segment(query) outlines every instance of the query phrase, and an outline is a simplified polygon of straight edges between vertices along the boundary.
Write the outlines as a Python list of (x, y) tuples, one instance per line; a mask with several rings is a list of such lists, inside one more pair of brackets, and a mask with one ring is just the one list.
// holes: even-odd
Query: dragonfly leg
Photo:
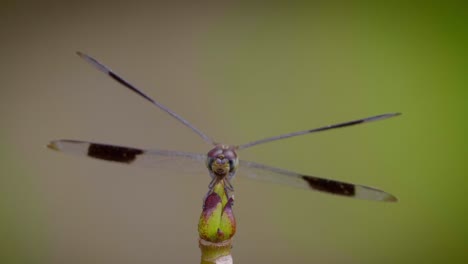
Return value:
[(234, 188), (232, 184), (231, 184), (229, 179), (225, 179), (224, 181), (225, 191), (227, 195), (228, 199), (233, 198), (234, 196)]
[(229, 192), (234, 192), (234, 188), (232, 184), (231, 184), (229, 179), (225, 179), (224, 182), (225, 182), (225, 186), (226, 190), (231, 191)]
[(208, 186), (209, 191), (210, 189), (209, 193), (211, 192), (214, 187), (218, 182), (219, 180), (217, 177), (213, 177)]
[(212, 179), (208, 186), (208, 191), (203, 198), (203, 202), (205, 202), (206, 199), (213, 191), (214, 186), (219, 182), (219, 178), (215, 177), (212, 177)]
[(204, 202), (208, 196), (213, 192), (216, 185), (217, 184), (221, 182), (219, 181), (223, 181), (223, 187), (228, 199), (231, 198), (233, 198), (234, 194), (234, 188), (233, 186), (227, 178), (223, 177), (218, 177), (214, 176), (208, 186), (208, 191), (205, 195), (203, 199)]

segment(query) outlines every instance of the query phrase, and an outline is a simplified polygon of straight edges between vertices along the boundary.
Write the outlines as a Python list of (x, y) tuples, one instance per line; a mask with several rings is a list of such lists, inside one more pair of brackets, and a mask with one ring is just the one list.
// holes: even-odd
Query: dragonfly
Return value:
[(175, 112), (152, 98), (109, 68), (94, 58), (78, 51), (77, 55), (114, 80), (140, 96), (171, 116), (195, 133), (213, 147), (206, 154), (158, 149), (144, 149), (132, 147), (91, 142), (87, 141), (65, 139), (52, 141), (47, 145), (51, 149), (62, 152), (101, 160), (133, 165), (156, 167), (170, 160), (194, 162), (200, 168), (206, 167), (212, 180), (209, 185), (210, 191), (216, 183), (223, 181), (224, 185), (230, 192), (234, 191), (231, 181), (239, 171), (253, 179), (279, 183), (288, 186), (312, 190), (335, 195), (374, 201), (396, 202), (397, 198), (393, 195), (377, 188), (308, 175), (251, 161), (239, 160), (238, 151), (271, 142), (299, 136), (387, 119), (402, 114), (397, 112), (378, 115), (346, 122), (269, 137), (237, 145), (222, 144), (215, 141)]

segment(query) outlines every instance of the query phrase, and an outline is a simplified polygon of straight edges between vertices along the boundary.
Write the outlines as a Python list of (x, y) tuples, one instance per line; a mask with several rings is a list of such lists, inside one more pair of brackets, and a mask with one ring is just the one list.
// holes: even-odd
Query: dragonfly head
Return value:
[(216, 145), (213, 149), (209, 151), (207, 155), (207, 159), (206, 163), (207, 167), (214, 176), (222, 177), (229, 176), (230, 179), (234, 176), (238, 166), (238, 158), (235, 150), (233, 147), (222, 145)]

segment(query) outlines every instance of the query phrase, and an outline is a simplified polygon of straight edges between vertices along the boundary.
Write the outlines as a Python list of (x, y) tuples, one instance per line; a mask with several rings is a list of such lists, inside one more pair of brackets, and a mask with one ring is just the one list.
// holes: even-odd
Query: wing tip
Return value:
[(398, 198), (395, 196), (389, 193), (379, 189), (367, 186), (360, 185), (356, 185), (356, 190), (355, 197), (358, 198), (366, 200), (370, 200), (382, 202), (389, 202), (393, 203), (398, 202)]
[(403, 114), (400, 112), (392, 112), (394, 113), (390, 113), (389, 115), (394, 116), (399, 116)]
[(386, 119), (399, 116), (403, 114), (400, 112), (390, 112), (392, 113), (387, 113), (380, 115), (372, 117), (370, 121), (374, 121)]
[(50, 142), (46, 145), (46, 147), (55, 151), (60, 151), (60, 149), (59, 142), (55, 140)]
[(399, 201), (397, 197), (393, 195), (387, 193), (387, 194), (382, 200), (382, 201), (387, 202), (391, 202), (395, 203)]

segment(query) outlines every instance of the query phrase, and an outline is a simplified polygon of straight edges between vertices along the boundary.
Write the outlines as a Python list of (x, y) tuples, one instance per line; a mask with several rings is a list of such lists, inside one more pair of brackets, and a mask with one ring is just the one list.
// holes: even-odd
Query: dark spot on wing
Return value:
[(309, 185), (312, 189), (339, 195), (350, 196), (354, 196), (355, 194), (355, 186), (352, 184), (344, 183), (331, 180), (321, 179), (311, 177), (307, 176), (302, 176), (302, 180), (303, 178)]
[(328, 126), (323, 127), (315, 129), (311, 129), (310, 132), (317, 132), (327, 130), (334, 128), (339, 128), (349, 126), (351, 126), (363, 123), (367, 120), (363, 119), (359, 119), (361, 120), (356, 120), (342, 123)]
[(139, 149), (123, 147), (107, 145), (97, 144), (90, 144), (87, 155), (91, 157), (104, 160), (120, 162), (125, 163), (130, 163), (137, 158), (136, 156), (141, 154), (145, 151)]
[(155, 103), (153, 99), (149, 97), (145, 94), (141, 92), (141, 91), (137, 89), (131, 84), (116, 74), (111, 71), (109, 71), (108, 74), (109, 76), (124, 86), (130, 89), (136, 93), (143, 97), (149, 101), (153, 103)]

